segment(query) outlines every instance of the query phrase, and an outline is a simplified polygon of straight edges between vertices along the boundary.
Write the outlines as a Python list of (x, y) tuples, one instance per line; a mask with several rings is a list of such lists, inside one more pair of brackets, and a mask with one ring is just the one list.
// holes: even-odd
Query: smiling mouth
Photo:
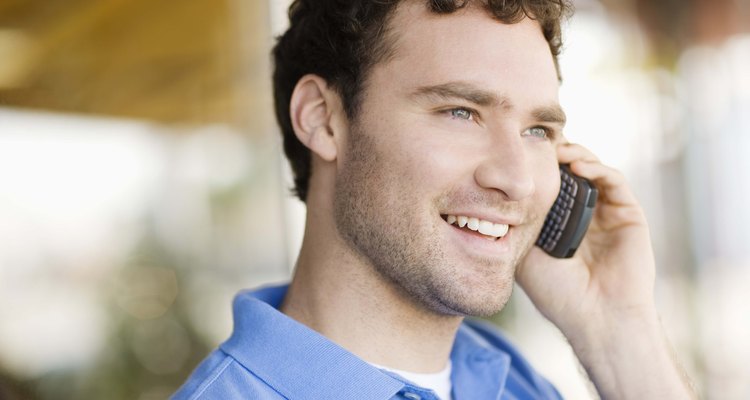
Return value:
[(459, 229), (472, 233), (478, 234), (490, 240), (495, 241), (504, 237), (508, 233), (510, 226), (507, 224), (498, 224), (488, 221), (472, 217), (452, 215), (441, 215), (442, 218), (449, 224)]

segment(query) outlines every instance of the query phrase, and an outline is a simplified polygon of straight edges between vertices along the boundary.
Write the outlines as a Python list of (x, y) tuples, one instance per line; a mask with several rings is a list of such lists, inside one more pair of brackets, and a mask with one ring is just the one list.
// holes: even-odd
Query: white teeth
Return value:
[(473, 217), (448, 215), (445, 220), (450, 224), (456, 224), (461, 228), (466, 227), (474, 231), (477, 231), (484, 235), (497, 238), (502, 238), (509, 232), (509, 224), (496, 224), (489, 221), (483, 220)]
[(494, 224), (488, 221), (486, 221), (482, 220), (482, 221), (478, 223), (478, 229), (475, 230), (477, 230), (481, 233), (485, 235), (489, 235), (496, 236), (492, 234), (495, 232), (494, 231), (493, 226)]

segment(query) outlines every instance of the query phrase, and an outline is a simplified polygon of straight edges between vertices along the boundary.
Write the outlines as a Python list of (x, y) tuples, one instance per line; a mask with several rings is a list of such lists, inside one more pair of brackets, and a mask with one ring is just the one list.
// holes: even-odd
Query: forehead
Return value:
[(505, 24), (495, 19), (485, 9), (470, 5), (451, 14), (437, 14), (428, 10), (423, 2), (407, 1), (398, 6), (389, 23), (389, 37), (393, 44), (391, 57), (373, 67), (371, 78), (404, 87), (415, 87), (440, 84), (452, 81), (470, 82), (487, 89), (504, 95), (530, 93), (539, 100), (556, 101), (558, 85), (557, 74), (550, 50), (538, 23), (526, 18), (515, 24)]

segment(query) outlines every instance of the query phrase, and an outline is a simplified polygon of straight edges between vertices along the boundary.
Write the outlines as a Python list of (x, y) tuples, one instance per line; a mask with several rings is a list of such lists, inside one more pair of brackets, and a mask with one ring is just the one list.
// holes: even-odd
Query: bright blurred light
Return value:
[(51, 281), (50, 277), (39, 276), (36, 282), (14, 282), (23, 284), (14, 290), (8, 284), (7, 280), (3, 281), (0, 297), (0, 321), (0, 351), (3, 367), (21, 376), (36, 376), (58, 369), (84, 367), (93, 360), (106, 345), (106, 317), (98, 301), (96, 294), (79, 285), (69, 285)]
[(0, 271), (13, 267), (14, 260), (34, 254), (55, 259), (55, 265), (82, 269), (81, 257), (90, 260), (109, 258), (122, 250), (121, 246), (134, 234), (132, 222), (142, 211), (157, 186), (163, 166), (159, 156), (159, 143), (148, 132), (153, 129), (146, 124), (127, 121), (87, 118), (15, 111), (0, 108), (0, 212)]
[(746, 206), (750, 198), (750, 105), (750, 79), (746, 71), (750, 71), (750, 35), (736, 37), (719, 47), (695, 47), (685, 52), (678, 65), (678, 71), (683, 83), (683, 103), (687, 111), (685, 127), (691, 141), (686, 155), (691, 178), (690, 193), (692, 210), (694, 251), (699, 263), (713, 264), (717, 261), (738, 265), (750, 265), (750, 209)]
[(238, 289), (288, 277), (288, 266), (283, 261), (283, 226), (277, 222), (282, 216), (276, 171), (263, 166), (276, 163), (278, 155), (269, 156), (268, 146), (224, 125), (170, 128), (142, 122), (0, 109), (0, 305), (0, 360), (12, 373), (26, 377), (37, 376), (53, 369), (78, 368), (99, 356), (110, 332), (125, 320), (137, 326), (132, 349), (142, 366), (156, 374), (172, 373), (182, 368), (191, 350), (189, 335), (178, 321), (169, 322), (170, 310), (180, 294), (197, 293), (207, 298), (192, 302), (187, 311), (193, 329), (215, 346), (231, 332), (230, 299)]
[(644, 155), (648, 156), (653, 150), (648, 146), (660, 137), (653, 129), (658, 126), (652, 106), (655, 94), (647, 75), (636, 67), (634, 57), (642, 52), (636, 30), (630, 38), (625, 34), (630, 28), (621, 21), (612, 21), (610, 16), (602, 10), (601, 9), (579, 10), (565, 32), (566, 45), (560, 59), (563, 82), (560, 91), (561, 102), (568, 116), (568, 123), (565, 129), (568, 139), (582, 144), (590, 149), (607, 164), (626, 171), (643, 162)]
[(129, 121), (88, 118), (0, 109), (0, 305), (0, 354), (6, 367), (24, 376), (35, 376), (55, 368), (72, 367), (90, 362), (104, 345), (107, 326), (99, 286), (125, 256), (141, 231), (137, 221), (154, 192), (163, 166), (159, 157), (160, 145), (148, 132), (153, 129), (149, 124)]
[(701, 377), (707, 399), (747, 399), (750, 394), (750, 367), (747, 361), (750, 357), (750, 314), (747, 310), (747, 289), (750, 285), (750, 262), (740, 265), (715, 262), (704, 265), (696, 284), (697, 306), (695, 311), (700, 319), (700, 326), (694, 328), (694, 339), (701, 352), (704, 371)]
[(719, 47), (694, 47), (685, 52), (679, 61), (677, 73), (683, 83), (681, 101), (687, 110), (684, 126), (689, 139), (686, 154), (686, 165), (690, 179), (688, 189), (693, 246), (690, 250), (695, 257), (698, 269), (695, 285), (698, 323), (693, 335), (702, 368), (702, 384), (707, 398), (744, 399), (750, 397), (750, 365), (746, 362), (750, 354), (750, 314), (746, 310), (747, 288), (750, 283), (750, 200), (750, 84), (750, 35), (736, 36)]

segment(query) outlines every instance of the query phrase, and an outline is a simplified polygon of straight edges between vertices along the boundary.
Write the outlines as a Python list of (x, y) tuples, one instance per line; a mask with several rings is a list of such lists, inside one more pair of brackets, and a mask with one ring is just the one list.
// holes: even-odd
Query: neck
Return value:
[(285, 314), (315, 330), (367, 362), (395, 369), (424, 373), (438, 372), (446, 366), (458, 327), (463, 317), (439, 315), (416, 303), (399, 289), (398, 285), (386, 280), (365, 260), (343, 242), (332, 224), (322, 224), (326, 219), (310, 211), (319, 209), (309, 206), (305, 235), (292, 282), (281, 309)]

